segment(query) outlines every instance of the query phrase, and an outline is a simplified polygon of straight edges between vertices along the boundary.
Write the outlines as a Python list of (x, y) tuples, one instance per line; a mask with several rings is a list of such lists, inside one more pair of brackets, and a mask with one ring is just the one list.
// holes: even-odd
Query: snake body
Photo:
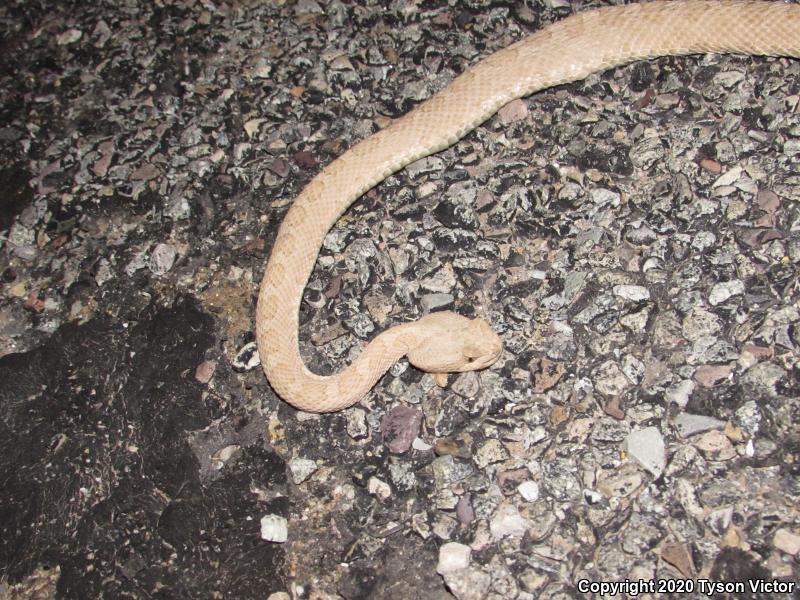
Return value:
[(436, 373), (482, 369), (496, 360), (502, 350), (499, 339), (484, 321), (467, 319), (450, 312), (432, 313), (413, 323), (405, 323), (386, 330), (373, 339), (350, 366), (333, 376), (320, 376), (307, 369), (300, 354), (298, 341), (299, 311), (303, 293), (326, 233), (354, 201), (382, 180), (413, 161), (450, 146), (512, 100), (552, 86), (579, 80), (594, 72), (648, 58), (711, 52), (800, 57), (800, 6), (769, 1), (674, 0), (610, 7), (584, 12), (565, 18), (482, 60), (451, 82), (447, 87), (386, 128), (355, 145), (321, 171), (294, 200), (279, 229), (261, 284), (256, 311), (256, 335), (262, 366), (275, 392), (296, 408), (311, 412), (331, 412), (347, 407), (362, 399), (392, 364), (404, 356), (421, 369)]

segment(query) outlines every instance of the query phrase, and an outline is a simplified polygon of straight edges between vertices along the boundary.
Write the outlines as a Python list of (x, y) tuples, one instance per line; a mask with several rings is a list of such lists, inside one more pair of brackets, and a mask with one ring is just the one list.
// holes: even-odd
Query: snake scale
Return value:
[(639, 60), (668, 55), (681, 55), (711, 52), (800, 57), (800, 5), (771, 1), (673, 0), (607, 7), (571, 15), (482, 60), (452, 81), (447, 87), (387, 127), (355, 145), (323, 169), (294, 200), (279, 229), (261, 283), (256, 312), (256, 336), (263, 369), (275, 392), (296, 408), (311, 412), (335, 412), (358, 402), (396, 361), (404, 356), (418, 368), (435, 374), (482, 369), (497, 361), (503, 345), (485, 321), (468, 319), (452, 312), (434, 312), (414, 322), (400, 324), (377, 335), (351, 364), (336, 375), (322, 376), (308, 370), (299, 352), (299, 311), (304, 290), (326, 233), (355, 200), (383, 179), (414, 161), (450, 146), (510, 101), (549, 87), (579, 80), (594, 72)]

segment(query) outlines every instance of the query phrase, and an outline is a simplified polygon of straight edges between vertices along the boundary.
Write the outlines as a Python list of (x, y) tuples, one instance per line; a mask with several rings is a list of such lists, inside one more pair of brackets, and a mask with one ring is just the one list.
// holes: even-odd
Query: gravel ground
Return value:
[[(800, 61), (732, 56), (665, 58), (610, 71), (512, 103), (453, 147), (393, 175), (359, 201), (330, 232), (304, 297), (302, 353), (317, 372), (336, 371), (384, 327), (444, 308), (488, 318), (506, 345), (501, 361), (485, 372), (453, 376), (445, 389), (404, 362), (395, 366), (359, 406), (323, 417), (299, 413), (275, 397), (257, 365), (251, 328), (257, 287), (275, 232), (293, 197), (316, 172), (351, 145), (421, 102), (481, 57), (590, 3), (426, 2), (102, 1), (92, 3), (9, 0), (1, 8), (0, 115), (0, 598), (574, 598), (601, 582), (644, 581), (643, 597), (710, 597), (710, 582), (747, 585), (712, 597), (791, 598), (800, 578), (800, 411), (798, 271), (800, 256)], [(787, 582), (777, 595), (748, 585), (777, 580)]]

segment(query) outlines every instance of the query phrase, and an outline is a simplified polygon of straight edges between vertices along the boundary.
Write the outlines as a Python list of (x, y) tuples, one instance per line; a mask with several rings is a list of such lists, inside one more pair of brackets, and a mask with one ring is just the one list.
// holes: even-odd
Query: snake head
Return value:
[(470, 319), (449, 311), (430, 313), (415, 323), (413, 341), (407, 354), (408, 359), (416, 368), (431, 373), (445, 373), (481, 370), (496, 362), (502, 351), (502, 343), (499, 337), (483, 319)]

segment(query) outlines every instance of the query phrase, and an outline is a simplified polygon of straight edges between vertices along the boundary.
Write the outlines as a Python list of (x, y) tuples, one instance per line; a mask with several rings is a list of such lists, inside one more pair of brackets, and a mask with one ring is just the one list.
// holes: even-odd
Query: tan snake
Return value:
[(373, 339), (350, 366), (333, 376), (320, 376), (307, 369), (300, 354), (298, 340), (299, 310), (304, 290), (326, 233), (354, 201), (382, 180), (413, 161), (450, 146), (512, 100), (552, 86), (581, 79), (597, 71), (647, 58), (708, 52), (800, 57), (800, 6), (769, 1), (732, 2), (697, 0), (678, 0), (602, 8), (573, 15), (551, 25), (477, 63), (428, 100), (381, 131), (360, 142), (322, 170), (295, 199), (280, 228), (261, 283), (256, 313), (256, 335), (262, 366), (271, 385), (282, 398), (299, 409), (311, 412), (328, 412), (343, 409), (359, 401), (397, 360), (404, 356), (416, 367), (434, 374), (482, 369), (496, 361), (503, 349), (499, 338), (484, 321), (468, 319), (451, 312), (434, 312), (413, 323), (405, 323), (386, 330)]

